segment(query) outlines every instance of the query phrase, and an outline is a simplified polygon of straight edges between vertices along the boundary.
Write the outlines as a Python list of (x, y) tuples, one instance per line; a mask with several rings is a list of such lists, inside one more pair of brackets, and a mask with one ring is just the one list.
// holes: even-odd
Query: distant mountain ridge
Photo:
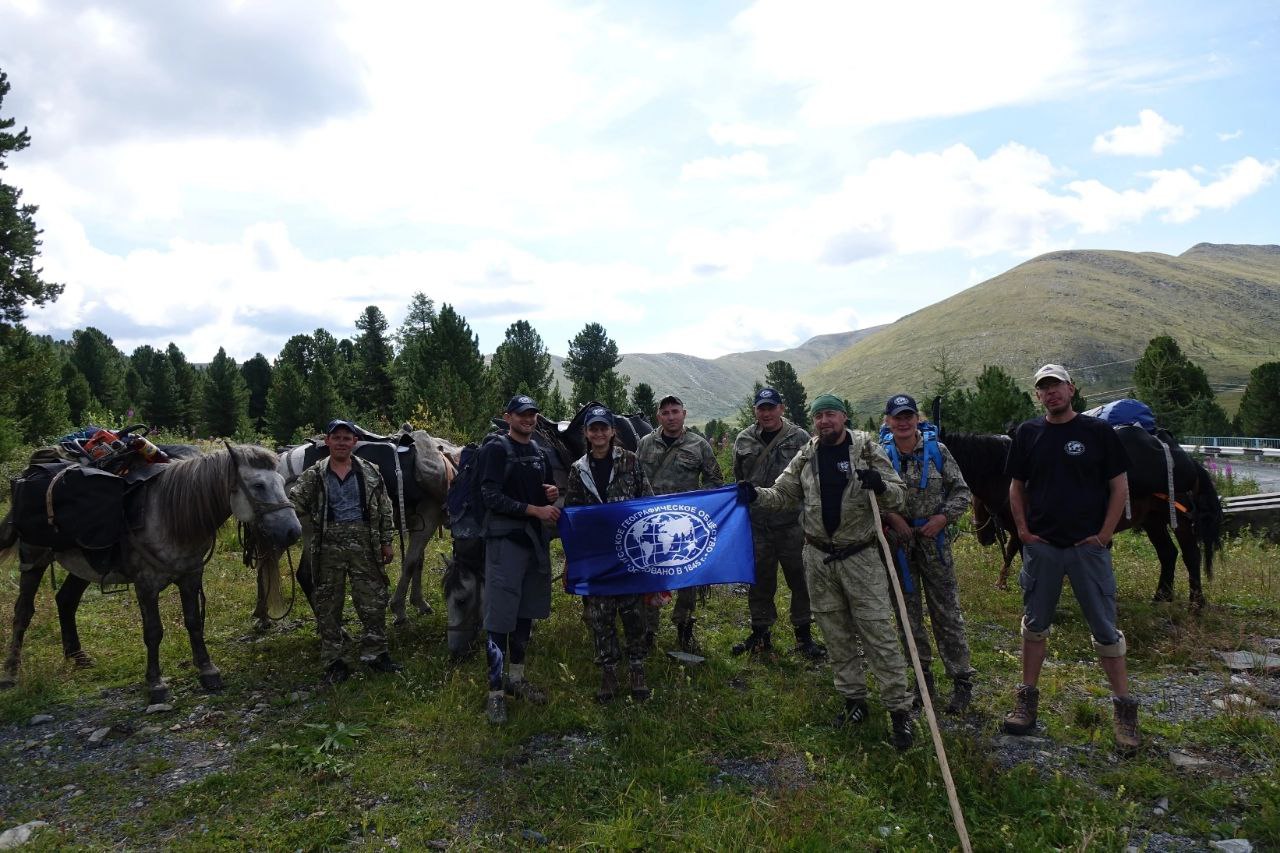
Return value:
[[(691, 424), (701, 424), (712, 419), (733, 416), (751, 391), (754, 381), (763, 381), (768, 363), (779, 360), (788, 361), (799, 375), (813, 369), (855, 343), (885, 327), (877, 326), (853, 331), (815, 336), (797, 347), (780, 351), (761, 350), (729, 354), (713, 359), (675, 353), (624, 353), (618, 371), (629, 376), (632, 388), (642, 382), (649, 383), (658, 398), (672, 392), (680, 397), (688, 410)], [(569, 400), (572, 388), (563, 373), (563, 357), (552, 355), (552, 364), (563, 395)]]
[(987, 365), (999, 365), (1028, 389), (1036, 366), (1051, 361), (1067, 365), (1085, 397), (1128, 387), (1134, 363), (1153, 336), (1174, 336), (1187, 356), (1202, 366), (1213, 383), (1245, 383), (1253, 366), (1280, 358), (1280, 245), (1223, 245), (1200, 243), (1177, 257), (1158, 253), (1081, 250), (1051, 252), (904, 317), (801, 375), (806, 387), (835, 387), (863, 413), (875, 412), (888, 394), (901, 390), (920, 395), (936, 377), (930, 367), (941, 350), (968, 382)]

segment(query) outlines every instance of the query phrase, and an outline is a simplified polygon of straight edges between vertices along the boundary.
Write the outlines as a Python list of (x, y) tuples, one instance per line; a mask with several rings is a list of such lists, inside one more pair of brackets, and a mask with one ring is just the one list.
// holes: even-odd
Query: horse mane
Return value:
[(275, 471), (277, 458), (271, 451), (253, 445), (240, 445), (231, 450), (225, 449), (202, 455), (170, 462), (166, 471), (149, 484), (152, 494), (149, 511), (155, 513), (146, 522), (162, 526), (173, 540), (183, 544), (204, 542), (224, 522), (231, 512), (230, 495), (234, 487), (235, 472), (230, 454), (234, 452), (240, 464), (253, 468)]

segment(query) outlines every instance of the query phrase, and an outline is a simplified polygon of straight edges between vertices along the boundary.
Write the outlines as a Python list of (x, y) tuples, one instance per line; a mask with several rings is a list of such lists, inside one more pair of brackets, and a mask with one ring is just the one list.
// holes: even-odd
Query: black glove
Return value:
[(754, 484), (749, 481), (739, 481), (737, 484), (737, 494), (740, 501), (745, 504), (751, 504), (757, 500), (757, 490)]
[(882, 495), (886, 491), (887, 487), (880, 473), (873, 469), (854, 469), (862, 489), (872, 490), (878, 496)]

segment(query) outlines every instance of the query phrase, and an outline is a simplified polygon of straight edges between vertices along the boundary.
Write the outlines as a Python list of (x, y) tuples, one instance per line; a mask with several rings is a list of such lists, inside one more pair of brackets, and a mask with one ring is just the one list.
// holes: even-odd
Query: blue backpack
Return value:
[[(924, 459), (919, 486), (921, 490), (927, 488), (930, 462), (939, 472), (943, 471), (944, 460), (938, 445), (937, 437), (938, 433), (937, 427), (926, 421), (922, 421), (918, 426), (924, 441)], [(888, 426), (882, 424), (879, 434), (880, 441), (896, 471), (901, 474), (903, 469), (901, 457)]]

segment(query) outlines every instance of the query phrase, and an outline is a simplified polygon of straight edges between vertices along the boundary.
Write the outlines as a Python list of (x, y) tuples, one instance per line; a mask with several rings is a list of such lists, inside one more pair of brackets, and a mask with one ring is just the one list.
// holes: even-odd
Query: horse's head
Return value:
[(301, 524), (285, 490), (285, 479), (277, 469), (278, 461), (276, 455), (261, 447), (246, 445), (233, 447), (228, 443), (227, 450), (231, 474), (230, 504), (232, 513), (239, 521), (256, 529), (274, 546), (286, 549), (301, 537)]
[[(445, 570), (442, 581), (447, 617), (447, 641), (451, 658), (456, 662), (472, 652), (482, 624), (483, 592), (484, 588), (483, 565), (483, 540), (455, 540), (455, 557), (444, 557)], [(480, 571), (475, 569), (477, 556), (479, 560)]]

